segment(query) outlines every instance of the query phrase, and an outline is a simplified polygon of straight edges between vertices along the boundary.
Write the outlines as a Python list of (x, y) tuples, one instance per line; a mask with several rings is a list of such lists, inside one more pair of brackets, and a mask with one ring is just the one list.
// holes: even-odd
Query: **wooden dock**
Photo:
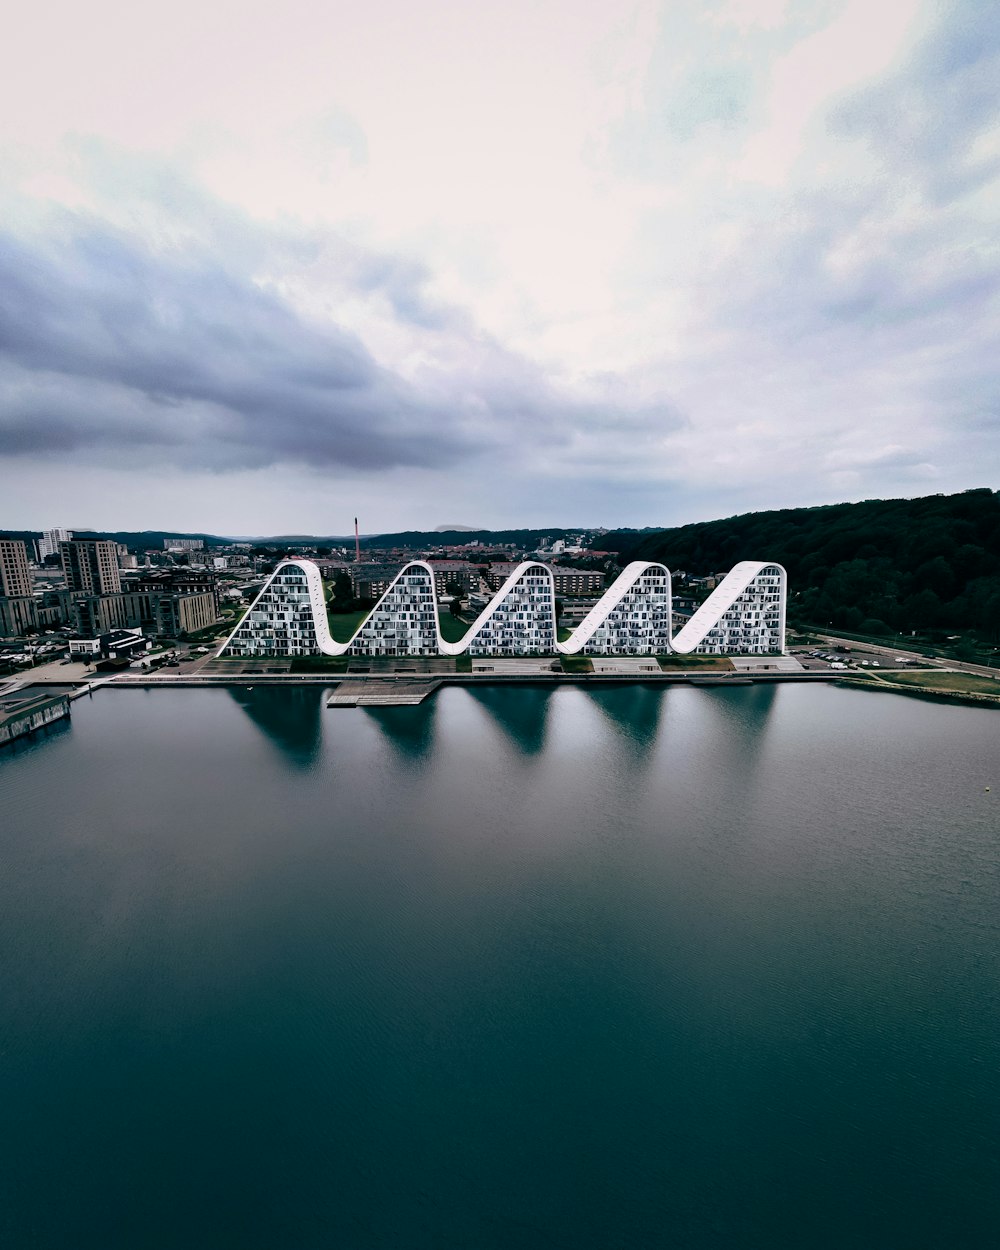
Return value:
[(327, 708), (352, 708), (362, 706), (392, 707), (397, 706), (415, 706), (421, 703), (442, 684), (441, 678), (377, 678), (370, 677), (359, 680), (345, 680), (332, 692), (327, 701)]

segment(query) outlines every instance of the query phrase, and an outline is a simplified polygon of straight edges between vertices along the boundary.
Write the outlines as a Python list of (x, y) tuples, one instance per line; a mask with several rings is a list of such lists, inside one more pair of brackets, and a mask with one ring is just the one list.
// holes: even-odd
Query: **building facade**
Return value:
[(43, 532), (42, 537), (39, 541), (39, 555), (42, 560), (51, 555), (58, 555), (60, 551), (60, 543), (72, 539), (72, 532), (64, 528), (57, 527)]
[(573, 632), (564, 647), (572, 653), (588, 655), (648, 655), (667, 654), (671, 649), (671, 576), (665, 565), (635, 561), (629, 565)]
[(552, 566), (555, 594), (560, 597), (581, 596), (600, 594), (605, 588), (605, 574), (599, 570), (584, 570), (558, 566)]
[(121, 582), (119, 569), (117, 544), (113, 541), (80, 539), (75, 538), (60, 542), (60, 554), (68, 591), (90, 595), (115, 595), (121, 592)]
[(208, 628), (218, 620), (214, 596), (208, 591), (192, 594), (180, 594), (168, 591), (128, 591), (116, 595), (96, 596), (76, 595), (73, 604), (73, 625), (82, 637), (96, 637), (115, 630), (138, 629), (155, 636), (173, 638), (194, 634)]
[(413, 563), (404, 567), (389, 586), (350, 644), (347, 653), (354, 655), (370, 655), (433, 656), (437, 654), (437, 609), (433, 576), (424, 564)]
[(0, 539), (0, 596), (13, 598), (31, 596), (33, 592), (33, 584), (29, 564), (26, 544), (22, 540)]
[(0, 596), (0, 637), (16, 637), (35, 632), (40, 628), (38, 609), (34, 598), (21, 596), (12, 597)]
[[(477, 622), (472, 625), (465, 639), (451, 645), (472, 656), (522, 656), (554, 653), (556, 643), (555, 598), (551, 571), (545, 564), (530, 562), (514, 570)], [(446, 654), (447, 643), (440, 646)]]
[(754, 655), (780, 653), (784, 650), (786, 601), (786, 572), (780, 565), (746, 561), (739, 564), (722, 579), (709, 597), (693, 614), (673, 640), (673, 650), (683, 653)]
[(428, 560), (427, 563), (433, 571), (436, 594), (439, 599), (449, 593), (447, 587), (451, 584), (459, 586), (463, 594), (467, 594), (474, 584), (478, 583), (477, 567), (466, 561), (446, 561)]
[(672, 635), (671, 575), (665, 565), (649, 562), (631, 563), (563, 641), (557, 640), (554, 579), (550, 567), (532, 560), (515, 566), (462, 639), (449, 643), (441, 638), (435, 595), (435, 571), (424, 561), (409, 562), (395, 577), (353, 638), (338, 644), (329, 632), (322, 578), (315, 564), (307, 560), (287, 560), (280, 563), (232, 634), (219, 650), (219, 656), (376, 655), (508, 656), (549, 655), (656, 655), (670, 652), (747, 655), (781, 653), (784, 649), (786, 581), (784, 570), (774, 563), (746, 562), (737, 565), (676, 635)]
[(218, 579), (215, 572), (208, 570), (193, 570), (189, 568), (177, 568), (142, 572), (128, 576), (123, 580), (122, 587), (125, 591), (138, 591), (163, 595), (178, 595), (182, 596), (211, 594), (217, 616), (219, 607)]

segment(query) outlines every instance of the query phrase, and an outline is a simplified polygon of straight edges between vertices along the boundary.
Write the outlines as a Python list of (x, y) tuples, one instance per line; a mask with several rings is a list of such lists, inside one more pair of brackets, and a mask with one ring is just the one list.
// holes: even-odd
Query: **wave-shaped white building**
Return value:
[(350, 641), (339, 643), (330, 635), (322, 579), (316, 564), (306, 559), (283, 560), (217, 654), (248, 657), (317, 655), (398, 656), (658, 655), (672, 652), (749, 655), (784, 652), (787, 581), (784, 568), (772, 562), (743, 561), (736, 566), (674, 636), (670, 571), (663, 564), (642, 561), (629, 564), (567, 639), (558, 641), (553, 574), (547, 565), (532, 561), (520, 564), (460, 641), (446, 642), (440, 633), (433, 569), (423, 561), (411, 561), (399, 572)]

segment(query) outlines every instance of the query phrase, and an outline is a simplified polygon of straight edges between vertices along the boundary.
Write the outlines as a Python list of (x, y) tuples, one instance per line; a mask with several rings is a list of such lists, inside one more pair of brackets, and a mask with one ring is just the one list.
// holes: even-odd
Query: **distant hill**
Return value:
[(464, 530), (409, 531), (369, 536), (362, 539), (362, 547), (396, 547), (418, 549), (425, 547), (463, 545), (478, 541), (486, 545), (501, 547), (511, 545), (532, 549), (544, 538), (562, 538), (569, 534), (580, 534), (580, 528), (572, 529), (549, 527), (545, 528), (498, 530)]
[(671, 569), (700, 573), (725, 571), (741, 559), (773, 559), (788, 569), (790, 593), (789, 618), (800, 622), (876, 634), (916, 629), (975, 630), (987, 641), (1000, 641), (1000, 494), (984, 487), (956, 494), (752, 513), (645, 534), (628, 531), (611, 532), (600, 539), (601, 549), (618, 551), (620, 564), (632, 559), (663, 560)]
[[(89, 529), (70, 530), (78, 537), (97, 540), (110, 539), (130, 548), (139, 549), (163, 548), (164, 540), (183, 539), (202, 539), (206, 547), (223, 545), (233, 540), (209, 534), (171, 531), (108, 531)], [(28, 541), (41, 538), (43, 532), (32, 530), (0, 530), (0, 536)]]

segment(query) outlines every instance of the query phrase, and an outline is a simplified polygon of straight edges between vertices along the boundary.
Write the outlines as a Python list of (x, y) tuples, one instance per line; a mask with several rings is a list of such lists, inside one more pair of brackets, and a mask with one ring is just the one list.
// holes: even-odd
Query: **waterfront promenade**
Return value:
[[(887, 650), (881, 652), (880, 670), (840, 669), (808, 660), (808, 668), (792, 657), (739, 657), (734, 661), (714, 657), (711, 666), (674, 668), (647, 657), (599, 657), (593, 661), (593, 671), (569, 671), (551, 657), (476, 659), (468, 671), (459, 671), (451, 658), (353, 658), (337, 669), (312, 673), (292, 673), (290, 659), (222, 660), (208, 656), (154, 672), (128, 670), (114, 674), (96, 673), (79, 663), (42, 665), (0, 682), (0, 695), (36, 688), (65, 693), (72, 700), (99, 689), (321, 686), (330, 690), (327, 707), (410, 706), (421, 703), (442, 686), (582, 686), (591, 688), (638, 684), (663, 687), (708, 686), (725, 688), (759, 684), (850, 683), (874, 690), (955, 699), (1000, 707), (1000, 680), (997, 693), (947, 692), (938, 687), (943, 676), (967, 672), (970, 666), (922, 661), (920, 667), (890, 662)], [(905, 673), (914, 684), (903, 686), (892, 682), (893, 673)], [(926, 673), (928, 685), (920, 683), (920, 675)]]

